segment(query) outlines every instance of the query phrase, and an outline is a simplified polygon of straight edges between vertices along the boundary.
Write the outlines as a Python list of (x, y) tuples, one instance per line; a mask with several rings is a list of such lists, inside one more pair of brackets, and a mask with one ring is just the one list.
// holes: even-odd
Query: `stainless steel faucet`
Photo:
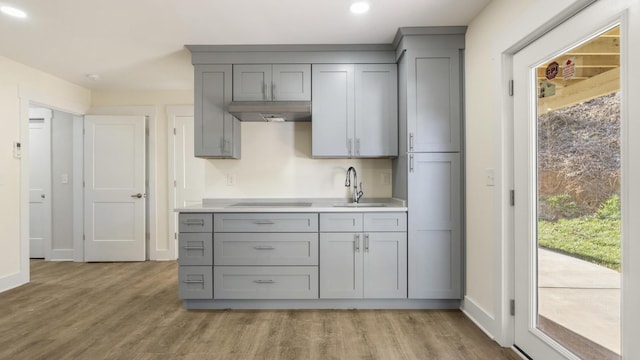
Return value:
[(359, 192), (358, 190), (358, 186), (357, 173), (355, 168), (353, 167), (349, 167), (347, 171), (345, 185), (345, 187), (349, 187), (351, 186), (350, 177), (351, 172), (353, 172), (354, 181), (353, 190), (353, 201), (354, 203), (358, 203), (360, 199), (363, 195), (362, 187), (362, 183), (359, 184), (361, 190)]

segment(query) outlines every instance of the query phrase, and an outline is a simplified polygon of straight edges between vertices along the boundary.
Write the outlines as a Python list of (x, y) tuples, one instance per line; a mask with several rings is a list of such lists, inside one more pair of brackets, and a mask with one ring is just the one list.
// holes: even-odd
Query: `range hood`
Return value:
[(273, 122), (292, 121), (311, 121), (311, 101), (239, 101), (237, 102), (231, 102), (227, 107), (227, 111), (242, 121), (269, 121)]

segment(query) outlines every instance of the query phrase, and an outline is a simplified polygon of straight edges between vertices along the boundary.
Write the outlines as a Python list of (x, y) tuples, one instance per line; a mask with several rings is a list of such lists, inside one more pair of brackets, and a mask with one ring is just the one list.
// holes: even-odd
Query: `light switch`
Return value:
[(486, 171), (486, 186), (494, 186), (495, 184), (495, 170), (492, 168), (487, 168)]
[(227, 186), (234, 186), (236, 181), (236, 178), (234, 174), (227, 174)]

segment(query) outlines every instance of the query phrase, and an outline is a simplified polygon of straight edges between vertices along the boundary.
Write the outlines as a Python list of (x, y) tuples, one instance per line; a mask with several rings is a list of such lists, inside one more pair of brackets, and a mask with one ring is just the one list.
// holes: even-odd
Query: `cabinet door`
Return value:
[(354, 137), (354, 66), (346, 64), (322, 64), (312, 66), (313, 81), (312, 86), (313, 97), (312, 108), (312, 157), (351, 157), (352, 153)]
[(456, 153), (426, 153), (422, 154), (410, 154), (409, 161), (408, 190), (409, 194), (408, 211), (408, 288), (409, 298), (424, 299), (459, 299), (461, 295), (461, 235), (460, 156)]
[(232, 74), (231, 65), (197, 65), (195, 71), (195, 98), (194, 102), (195, 112), (194, 126), (195, 146), (194, 152), (196, 157), (240, 158), (240, 125), (237, 119), (226, 111), (226, 107), (231, 100), (232, 93), (231, 78)]
[(407, 234), (404, 232), (397, 232), (379, 233), (374, 232), (370, 233), (364, 233), (363, 246), (364, 298), (407, 298)]
[(397, 82), (397, 69), (396, 64), (363, 64), (355, 66), (355, 130), (354, 151), (356, 157), (382, 157), (398, 155), (398, 117)]
[(311, 68), (310, 64), (274, 64), (272, 67), (272, 100), (277, 101), (311, 101)]
[(233, 65), (233, 101), (266, 101), (271, 100), (272, 69), (270, 64), (253, 64), (249, 65)]
[(415, 152), (431, 152), (460, 151), (461, 101), (460, 75), (461, 71), (458, 48), (449, 50), (435, 50), (412, 52), (407, 54), (412, 62), (407, 69), (408, 82), (407, 87), (407, 123), (409, 135), (408, 151)]
[(363, 244), (362, 233), (320, 233), (320, 298), (329, 298), (338, 299), (353, 298), (362, 298), (363, 292), (362, 255)]

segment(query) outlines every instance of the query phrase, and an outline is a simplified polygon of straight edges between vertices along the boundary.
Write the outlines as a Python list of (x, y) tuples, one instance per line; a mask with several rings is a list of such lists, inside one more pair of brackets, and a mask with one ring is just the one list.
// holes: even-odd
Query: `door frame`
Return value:
[(167, 163), (168, 205), (168, 221), (169, 259), (174, 260), (178, 258), (177, 235), (178, 231), (177, 224), (174, 220), (175, 214), (173, 210), (173, 206), (176, 194), (176, 189), (173, 183), (175, 179), (175, 153), (174, 149), (175, 145), (175, 136), (173, 132), (175, 128), (175, 118), (181, 116), (194, 116), (194, 105), (169, 105), (166, 107), (167, 121)]
[[(18, 92), (20, 111), (20, 131), (19, 140), (21, 144), (22, 152), (20, 168), (20, 210), (20, 261), (19, 272), (15, 279), (15, 286), (30, 282), (29, 236), (29, 108), (33, 106), (39, 106), (61, 111), (77, 116), (82, 116), (88, 109), (87, 105), (54, 96), (48, 95), (35, 90), (27, 86), (19, 85)], [(82, 241), (81, 232), (78, 240), (78, 224), (82, 225), (82, 213), (78, 219), (78, 212), (74, 210), (74, 245)], [(73, 179), (74, 185), (82, 182), (82, 176), (78, 179), (75, 170)], [(74, 168), (77, 163), (74, 158)], [(74, 194), (78, 192), (74, 187)], [(74, 131), (74, 140), (76, 135)]]
[[(495, 315), (492, 320), (494, 327), (488, 331), (495, 335), (495, 340), (503, 346), (514, 346), (514, 319), (510, 314), (510, 303), (514, 296), (514, 210), (510, 201), (510, 193), (514, 185), (513, 133), (514, 99), (509, 93), (510, 81), (513, 77), (513, 55), (552, 29), (598, 0), (568, 0), (560, 4), (553, 0), (538, 0), (529, 7), (527, 13), (514, 21), (514, 26), (504, 38), (497, 39), (492, 49), (494, 53), (499, 55), (493, 66), (494, 72), (501, 78), (500, 95), (495, 97), (493, 105), (498, 109), (500, 116), (493, 130), (500, 142), (495, 161), (496, 167), (496, 190), (494, 196), (496, 207), (494, 227), (496, 231), (495, 253), (498, 260), (495, 264), (494, 272), (495, 278), (494, 297)], [(632, 307), (633, 301), (640, 297), (640, 284), (631, 283), (632, 276), (623, 277), (622, 309), (624, 320), (622, 326), (622, 355), (629, 358), (640, 357), (640, 347), (628, 341), (624, 334), (632, 334), (640, 322), (640, 309)], [(626, 26), (621, 26), (623, 44), (628, 50), (625, 58), (621, 56), (621, 65), (633, 63), (632, 59), (637, 62), (640, 57), (638, 46), (629, 49), (629, 37), (631, 33), (637, 34), (640, 29), (637, 16), (640, 11), (640, 5), (629, 1), (629, 7), (633, 9), (635, 23), (627, 21), (631, 11), (624, 12), (621, 17)], [(640, 182), (640, 168), (630, 168), (629, 154), (640, 153), (640, 145), (627, 142), (627, 147), (623, 149), (623, 166), (628, 169), (627, 181), (622, 183), (622, 191), (635, 200), (640, 198), (639, 189), (634, 189), (628, 184)], [(624, 249), (623, 254), (623, 272), (628, 273), (632, 270), (636, 276), (640, 267), (638, 263), (632, 264), (631, 259), (640, 260), (640, 247)], [(636, 234), (639, 224), (633, 224), (630, 220), (639, 215), (637, 207), (633, 209), (623, 204), (623, 223), (629, 224), (622, 231), (622, 236), (627, 238), (631, 227)], [(629, 80), (622, 78), (623, 101), (640, 95), (638, 85), (631, 87)], [(626, 116), (640, 113), (640, 104), (628, 104)], [(637, 133), (640, 125), (629, 122), (627, 126)], [(628, 77), (638, 76), (638, 72), (628, 67)], [(556, 15), (548, 20), (549, 9), (554, 9)], [(623, 137), (628, 133), (623, 130)]]
[(156, 106), (104, 106), (102, 107), (92, 107), (87, 111), (86, 115), (123, 115), (146, 116), (146, 135), (147, 133), (145, 161), (146, 171), (146, 191), (147, 196), (146, 209), (146, 256), (147, 260), (168, 260), (165, 254), (166, 250), (158, 248), (159, 239), (158, 234), (165, 234), (165, 231), (159, 231), (159, 223), (157, 214), (159, 214), (159, 203), (158, 199), (159, 195), (157, 184), (158, 178), (157, 161), (158, 163), (158, 155)]

